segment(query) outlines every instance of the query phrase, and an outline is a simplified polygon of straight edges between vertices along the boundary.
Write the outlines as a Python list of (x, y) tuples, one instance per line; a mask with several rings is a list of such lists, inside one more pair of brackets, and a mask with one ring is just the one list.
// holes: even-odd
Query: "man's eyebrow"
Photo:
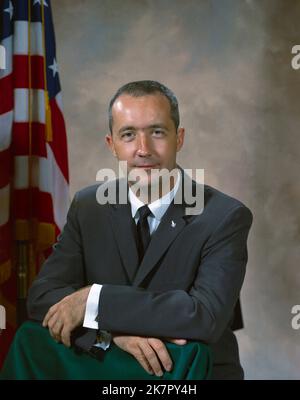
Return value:
[[(161, 128), (167, 130), (168, 130), (167, 126), (162, 123), (154, 123), (156, 124), (152, 124), (141, 129), (150, 129)], [(138, 130), (138, 128), (134, 126), (130, 125), (126, 125), (126, 126), (121, 127), (118, 132), (118, 134), (121, 134), (122, 132), (129, 131), (134, 131)]]
[(155, 123), (157, 124), (153, 124), (147, 127), (147, 129), (162, 128), (166, 130), (168, 130), (167, 126), (161, 123), (162, 124), (158, 123)]
[(118, 133), (121, 133), (128, 130), (133, 131), (135, 131), (137, 128), (133, 126), (127, 125), (128, 126), (124, 126), (119, 129)]

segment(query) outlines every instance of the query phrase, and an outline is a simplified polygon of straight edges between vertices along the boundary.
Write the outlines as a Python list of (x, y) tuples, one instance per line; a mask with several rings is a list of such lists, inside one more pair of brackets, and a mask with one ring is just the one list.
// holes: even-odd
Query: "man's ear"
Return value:
[(178, 128), (177, 133), (177, 153), (181, 149), (184, 143), (185, 131), (185, 129), (183, 128)]
[(105, 137), (105, 141), (110, 150), (115, 157), (117, 156), (115, 151), (114, 144), (112, 136), (112, 134), (107, 134)]

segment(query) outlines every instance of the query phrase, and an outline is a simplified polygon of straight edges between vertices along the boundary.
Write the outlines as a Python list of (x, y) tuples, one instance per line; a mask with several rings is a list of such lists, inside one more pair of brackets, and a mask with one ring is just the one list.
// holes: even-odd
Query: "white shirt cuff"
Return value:
[(99, 313), (99, 300), (102, 287), (102, 285), (97, 284), (93, 284), (90, 290), (87, 301), (85, 314), (83, 323), (83, 327), (94, 329), (99, 329), (98, 322), (96, 319)]

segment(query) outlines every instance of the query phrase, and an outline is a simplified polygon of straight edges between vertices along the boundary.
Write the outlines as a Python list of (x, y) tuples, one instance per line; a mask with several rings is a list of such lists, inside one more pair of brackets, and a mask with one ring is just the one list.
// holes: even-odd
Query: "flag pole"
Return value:
[(26, 306), (28, 287), (28, 276), (30, 257), (30, 243), (32, 240), (32, 222), (33, 224), (32, 217), (32, 91), (31, 56), (31, 0), (27, 0), (28, 12), (28, 116), (29, 138), (28, 161), (28, 179), (29, 201), (28, 209), (29, 211), (28, 221), (24, 223), (23, 230), (21, 224), (16, 227), (17, 262), (17, 326), (20, 326), (27, 318), (27, 310)]

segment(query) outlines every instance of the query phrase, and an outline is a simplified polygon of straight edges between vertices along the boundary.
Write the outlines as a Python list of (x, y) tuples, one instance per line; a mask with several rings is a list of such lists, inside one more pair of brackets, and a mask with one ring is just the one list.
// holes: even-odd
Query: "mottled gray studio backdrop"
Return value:
[(249, 239), (249, 262), (242, 298), (246, 329), (238, 333), (242, 360), (248, 379), (300, 378), (300, 331), (291, 328), (291, 306), (300, 303), (300, 250), (299, 246), (300, 232), (299, 138), (300, 126), (300, 70), (291, 69), (291, 47), (300, 43), (300, 1), (286, 0), (94, 0), (52, 0), (57, 42), (57, 48), (68, 136), (72, 195), (81, 187), (95, 183), (96, 170), (106, 167), (116, 167), (115, 161), (105, 147), (104, 135), (108, 130), (106, 110), (111, 94), (124, 82), (141, 79), (155, 79), (161, 81), (174, 90), (180, 102), (182, 124), (187, 130), (185, 146), (179, 155), (179, 163), (186, 168), (205, 168), (206, 182), (242, 200), (253, 210), (255, 220)]

